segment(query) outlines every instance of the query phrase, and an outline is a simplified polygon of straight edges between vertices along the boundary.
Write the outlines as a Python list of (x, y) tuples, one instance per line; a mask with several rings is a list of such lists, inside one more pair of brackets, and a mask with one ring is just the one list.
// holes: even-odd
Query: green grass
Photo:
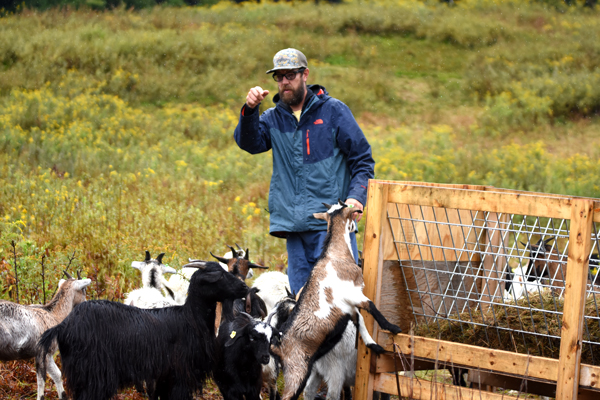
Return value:
[[(406, 1), (354, 2), (334, 6), (314, 3), (233, 5), (225, 2), (212, 7), (157, 8), (138, 11), (118, 9), (108, 11), (70, 10), (28, 11), (0, 18), (0, 221), (0, 275), (8, 288), (15, 276), (11, 240), (15, 240), (22, 299), (36, 302), (41, 298), (41, 254), (48, 268), (47, 282), (54, 286), (66, 264), (82, 269), (97, 281), (91, 296), (117, 299), (140, 283), (130, 262), (141, 258), (146, 250), (167, 253), (165, 260), (175, 268), (191, 257), (210, 259), (209, 252), (224, 253), (233, 242), (249, 248), (252, 259), (274, 268), (286, 266), (285, 243), (268, 235), (267, 203), (271, 164), (270, 154), (251, 156), (238, 149), (231, 137), (248, 88), (258, 85), (275, 92), (276, 85), (266, 73), (277, 50), (293, 46), (303, 49), (310, 62), (310, 82), (324, 85), (332, 95), (349, 105), (372, 144), (377, 178), (492, 185), (518, 189), (600, 197), (597, 177), (600, 173), (598, 69), (598, 12), (574, 6), (564, 13), (538, 3), (461, 0), (455, 8), (437, 2)], [(270, 97), (260, 108), (273, 106)], [(6, 288), (3, 299), (14, 292)]]

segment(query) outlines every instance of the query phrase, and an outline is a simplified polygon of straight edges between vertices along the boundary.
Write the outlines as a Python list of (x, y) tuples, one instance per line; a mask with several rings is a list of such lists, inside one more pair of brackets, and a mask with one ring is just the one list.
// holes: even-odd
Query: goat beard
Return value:
[[(306, 91), (306, 85), (300, 85), (296, 90), (291, 86), (287, 86), (280, 89), (279, 94), (281, 101), (288, 106), (293, 107), (301, 104), (304, 98)], [(292, 93), (285, 94), (283, 90), (290, 90)]]

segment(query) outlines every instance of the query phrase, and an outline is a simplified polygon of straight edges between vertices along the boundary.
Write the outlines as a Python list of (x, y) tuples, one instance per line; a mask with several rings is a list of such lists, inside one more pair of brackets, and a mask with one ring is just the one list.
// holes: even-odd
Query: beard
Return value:
[[(287, 86), (280, 89), (279, 94), (281, 101), (291, 107), (293, 107), (301, 104), (304, 98), (306, 88), (305, 85), (300, 85), (296, 90), (291, 86)], [(292, 93), (284, 93), (284, 90), (290, 90)]]

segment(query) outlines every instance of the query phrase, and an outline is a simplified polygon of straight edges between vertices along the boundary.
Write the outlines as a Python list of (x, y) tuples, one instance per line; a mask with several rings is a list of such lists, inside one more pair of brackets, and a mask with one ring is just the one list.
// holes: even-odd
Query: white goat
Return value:
[(178, 305), (174, 298), (174, 294), (172, 297), (165, 297), (161, 290), (165, 288), (163, 276), (164, 273), (176, 273), (176, 270), (161, 263), (164, 253), (162, 253), (155, 259), (151, 259), (150, 253), (146, 250), (146, 259), (142, 262), (133, 261), (131, 266), (141, 271), (142, 275), (142, 288), (134, 290), (127, 294), (123, 304), (135, 306), (141, 308), (160, 308)]
[(269, 314), (275, 305), (284, 298), (291, 292), (288, 276), (278, 271), (267, 271), (258, 276), (253, 283), (251, 287), (259, 289), (258, 295), (263, 299), (267, 308), (267, 313)]
[(47, 370), (55, 384), (60, 399), (66, 399), (66, 395), (61, 378), (61, 373), (54, 360), (53, 356), (57, 349), (55, 342), (46, 357), (42, 358), (40, 351), (37, 347), (37, 343), (44, 331), (59, 324), (71, 311), (75, 305), (85, 301), (85, 288), (91, 283), (91, 279), (74, 279), (65, 271), (68, 279), (59, 281), (57, 292), (49, 303), (45, 305), (22, 305), (7, 301), (0, 301), (0, 360), (5, 361), (29, 359), (35, 357), (37, 384), (37, 400), (42, 399), (44, 394), (46, 371)]

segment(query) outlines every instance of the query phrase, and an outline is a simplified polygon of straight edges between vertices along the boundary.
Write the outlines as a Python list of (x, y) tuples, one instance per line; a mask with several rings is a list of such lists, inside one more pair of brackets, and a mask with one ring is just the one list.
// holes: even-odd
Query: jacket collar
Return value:
[[(324, 87), (319, 85), (308, 85), (306, 95), (302, 109), (302, 114), (307, 109), (315, 102), (319, 100), (323, 100), (327, 97), (328, 93)], [(280, 107), (289, 112), (293, 114), (293, 112), (290, 106), (280, 101), (279, 92), (274, 96), (273, 101), (277, 107)]]

